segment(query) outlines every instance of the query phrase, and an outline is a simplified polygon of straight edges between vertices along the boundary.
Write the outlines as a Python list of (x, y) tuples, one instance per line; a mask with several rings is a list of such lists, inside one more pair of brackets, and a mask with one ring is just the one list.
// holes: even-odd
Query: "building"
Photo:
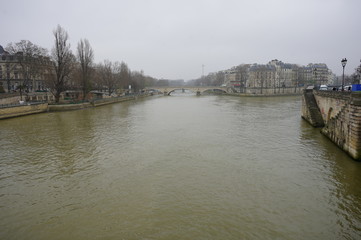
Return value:
[(226, 86), (231, 87), (235, 90), (240, 92), (244, 92), (246, 87), (247, 87), (247, 81), (249, 77), (249, 70), (251, 65), (249, 64), (243, 64), (236, 66), (222, 72), (224, 75), (224, 82), (222, 85)]
[(277, 80), (276, 73), (276, 67), (272, 65), (268, 64), (265, 65), (261, 64), (254, 64), (250, 67), (249, 72), (249, 78), (247, 83), (247, 87), (258, 88), (272, 88), (280, 84), (275, 81)]
[(244, 88), (271, 88), (275, 89), (286, 88), (294, 88), (312, 85), (319, 85), (331, 84), (334, 78), (332, 73), (328, 68), (326, 64), (321, 63), (313, 64), (309, 64), (306, 66), (302, 66), (295, 64), (285, 63), (276, 59), (275, 59), (266, 64), (243, 64), (224, 71), (225, 76), (224, 85), (228, 86), (240, 91)]
[(327, 85), (329, 81), (329, 78), (330, 72), (326, 64), (322, 63), (311, 63), (306, 66), (312, 71), (309, 71), (309, 74), (312, 73), (312, 77), (310, 76), (312, 84), (318, 86), (323, 85)]
[(46, 90), (46, 85), (45, 80), (50, 73), (51, 62), (49, 58), (42, 56), (32, 56), (31, 59), (23, 53), (19, 52), (15, 54), (11, 54), (5, 50), (0, 44), (0, 92), (12, 92), (17, 91), (22, 88), (27, 92), (43, 91)]

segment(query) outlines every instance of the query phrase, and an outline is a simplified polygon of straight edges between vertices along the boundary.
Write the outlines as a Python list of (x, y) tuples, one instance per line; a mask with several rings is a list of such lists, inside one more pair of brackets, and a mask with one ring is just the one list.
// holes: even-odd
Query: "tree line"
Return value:
[[(47, 49), (41, 47), (26, 40), (15, 43), (9, 43), (5, 49), (11, 56), (15, 56), (16, 60), (7, 64), (8, 71), (13, 70), (16, 79), (18, 74), (21, 74), (23, 82), (18, 86), (20, 94), (28, 92), (32, 85), (32, 81), (36, 79), (43, 79), (46, 88), (50, 90), (55, 97), (55, 101), (59, 102), (62, 93), (68, 90), (76, 90), (80, 92), (82, 100), (86, 100), (91, 90), (106, 92), (110, 96), (114, 94), (120, 94), (128, 91), (139, 92), (145, 87), (155, 85), (158, 80), (154, 78), (144, 75), (143, 71), (131, 71), (127, 64), (124, 62), (105, 60), (100, 63), (94, 63), (94, 51), (87, 39), (80, 39), (77, 45), (75, 54), (72, 52), (67, 31), (59, 25), (53, 32), (54, 38), (54, 44), (49, 55)], [(8, 79), (8, 86), (10, 89), (10, 79)]]

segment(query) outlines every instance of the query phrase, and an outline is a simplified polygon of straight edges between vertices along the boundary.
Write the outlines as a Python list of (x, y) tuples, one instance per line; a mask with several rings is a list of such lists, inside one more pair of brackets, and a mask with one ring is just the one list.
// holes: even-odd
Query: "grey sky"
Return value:
[(0, 44), (5, 47), (8, 43), (25, 39), (48, 49), (52, 49), (54, 38), (52, 32), (59, 23), (69, 34), (73, 52), (80, 38), (87, 38), (94, 50), (96, 63), (106, 59), (126, 62), (132, 70), (143, 70), (145, 74), (158, 78), (189, 80), (200, 77), (202, 73), (202, 64), (205, 64), (205, 74), (229, 68), (244, 63), (266, 63), (273, 59), (305, 65), (309, 63), (326, 63), (335, 74), (342, 74), (341, 59), (346, 57), (348, 61), (345, 72), (350, 75), (360, 63), (361, 55), (361, 0), (355, 0), (184, 0), (104, 0), (100, 1), (82, 0), (0, 0)]

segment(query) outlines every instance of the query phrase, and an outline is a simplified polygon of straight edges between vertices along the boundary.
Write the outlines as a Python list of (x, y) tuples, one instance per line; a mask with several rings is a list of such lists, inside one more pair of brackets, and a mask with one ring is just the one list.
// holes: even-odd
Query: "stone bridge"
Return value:
[(188, 86), (171, 87), (167, 86), (169, 87), (149, 87), (145, 90), (152, 91), (150, 90), (157, 91), (164, 93), (164, 95), (169, 95), (173, 92), (177, 90), (188, 90), (197, 94), (198, 95), (199, 95), (207, 91), (222, 93), (233, 92), (231, 88), (230, 87), (212, 86), (194, 86), (186, 87)]
[(314, 127), (322, 127), (321, 132), (339, 147), (349, 154), (353, 158), (357, 160), (361, 160), (361, 92), (351, 92), (327, 91), (305, 90), (302, 96), (302, 117)]

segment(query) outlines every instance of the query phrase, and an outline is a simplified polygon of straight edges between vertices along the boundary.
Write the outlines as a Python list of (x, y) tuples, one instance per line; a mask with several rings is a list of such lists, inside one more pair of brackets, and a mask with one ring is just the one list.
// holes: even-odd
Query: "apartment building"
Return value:
[(225, 79), (224, 84), (231, 87), (238, 88), (246, 87), (257, 88), (282, 88), (299, 87), (311, 85), (322, 85), (330, 83), (330, 79), (333, 79), (331, 70), (329, 70), (326, 64), (322, 63), (308, 64), (307, 66), (303, 66), (295, 64), (285, 63), (276, 59), (266, 64), (243, 64), (224, 71), (225, 75)]
[(40, 56), (30, 59), (26, 57), (23, 53), (19, 52), (15, 54), (9, 54), (0, 44), (0, 92), (13, 92), (18, 90), (21, 85), (26, 92), (44, 91), (46, 88), (45, 80), (50, 73), (50, 69), (49, 67), (51, 63), (49, 58)]

